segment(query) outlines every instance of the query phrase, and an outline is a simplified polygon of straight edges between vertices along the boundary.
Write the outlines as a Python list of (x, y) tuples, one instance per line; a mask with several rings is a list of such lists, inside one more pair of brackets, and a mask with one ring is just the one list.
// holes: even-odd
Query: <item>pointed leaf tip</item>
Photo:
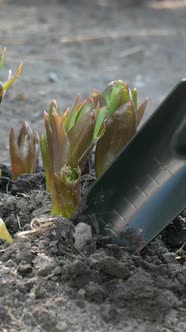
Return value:
[(7, 229), (5, 224), (2, 218), (0, 218), (0, 239), (7, 241), (8, 243), (12, 243), (13, 241), (13, 240), (10, 234)]
[(6, 54), (6, 52), (7, 50), (5, 46), (2, 52), (0, 64), (0, 70), (3, 68), (5, 60)]

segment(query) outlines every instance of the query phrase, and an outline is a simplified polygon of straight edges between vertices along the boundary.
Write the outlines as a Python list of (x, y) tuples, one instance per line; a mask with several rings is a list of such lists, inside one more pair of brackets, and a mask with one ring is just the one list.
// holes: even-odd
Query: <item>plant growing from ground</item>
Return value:
[[(12, 72), (13, 71), (9, 70), (8, 78), (4, 83), (0, 82), (0, 104), (5, 94), (7, 89), (14, 83), (21, 74), (23, 69), (23, 63), (21, 63), (17, 69), (15, 73), (16, 74), (12, 74)], [(6, 54), (6, 48), (4, 48), (2, 52), (1, 58), (0, 61), (0, 71), (1, 71), (4, 65)]]
[[(4, 83), (0, 82), (0, 103), (1, 103), (6, 91), (15, 81), (20, 75), (22, 71), (23, 67), (23, 63), (22, 65), (21, 63), (14, 75), (13, 76), (11, 70), (9, 70), (8, 79)], [(7, 241), (7, 242), (12, 243), (13, 241), (13, 240), (7, 229), (5, 224), (1, 217), (0, 219), (0, 239)], [(6, 54), (6, 48), (4, 48), (1, 55), (0, 62), (0, 71), (1, 71), (4, 65)], [(0, 168), (0, 176), (2, 176), (2, 172)]]
[(35, 173), (37, 162), (39, 151), (39, 147), (40, 141), (38, 133), (32, 129), (28, 122), (25, 121), (22, 126), (19, 132), (18, 137), (16, 137), (15, 132), (13, 128), (11, 128), (9, 138), (9, 147), (11, 163), (12, 171), (12, 179), (16, 181), (17, 177), (23, 174), (31, 174)]
[(12, 243), (13, 241), (13, 240), (7, 229), (5, 224), (2, 218), (0, 218), (0, 239), (3, 240), (8, 241), (6, 242)]
[(46, 185), (51, 197), (52, 208), (51, 215), (61, 215), (67, 218), (69, 218), (73, 213), (80, 201), (81, 196), (80, 187), (81, 173), (85, 165), (85, 163), (92, 149), (103, 134), (105, 129), (104, 125), (104, 121), (106, 113), (106, 107), (96, 109), (93, 98), (89, 98), (80, 103), (79, 102), (79, 98), (77, 97), (74, 104), (71, 109), (67, 109), (62, 115), (56, 102), (52, 100), (50, 107), (49, 113), (45, 112), (44, 115), (46, 134), (41, 135), (41, 146), (42, 156), (46, 180)]
[(113, 161), (119, 154), (129, 141), (133, 138), (137, 131), (137, 128), (143, 116), (147, 103), (147, 98), (138, 108), (137, 95), (137, 89), (130, 90), (127, 84), (122, 81), (113, 81), (105, 89), (101, 95), (96, 89), (93, 95), (94, 101), (98, 103), (103, 106), (106, 105), (107, 111), (105, 126), (105, 133), (98, 142), (96, 147), (95, 164), (96, 176), (98, 177), (103, 174)]
[[(97, 177), (103, 174), (103, 173), (135, 134), (146, 107), (147, 99), (138, 108), (137, 101), (137, 89), (130, 90), (127, 84), (121, 81), (114, 81), (108, 85), (101, 95), (96, 89), (91, 97), (79, 103), (79, 97), (76, 98), (73, 106), (62, 114), (55, 100), (52, 100), (50, 107), (49, 112), (44, 112), (44, 118), (46, 133), (41, 136), (40, 142), (47, 189), (50, 194), (52, 206), (51, 215), (61, 215), (67, 218), (71, 217), (81, 198), (81, 175), (83, 171), (90, 153), (94, 147), (96, 147), (95, 168)], [(39, 134), (31, 128), (29, 124), (25, 121), (23, 124), (17, 138), (12, 127), (9, 138), (10, 146), (10, 156), (12, 167), (12, 177), (14, 181), (19, 175), (27, 173), (35, 173), (39, 150)], [(0, 103), (6, 91), (22, 72), (22, 63), (13, 76), (10, 71), (8, 79), (5, 83), (0, 83)], [(4, 64), (6, 49), (3, 49), (0, 65), (0, 71)]]

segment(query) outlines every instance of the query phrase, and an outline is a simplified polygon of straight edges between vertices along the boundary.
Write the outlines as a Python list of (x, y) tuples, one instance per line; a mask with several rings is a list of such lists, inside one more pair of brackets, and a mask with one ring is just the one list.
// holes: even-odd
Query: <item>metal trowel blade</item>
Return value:
[(97, 181), (87, 195), (85, 207), (79, 215), (80, 219), (84, 219), (92, 225), (98, 234), (106, 236), (112, 237), (115, 242), (122, 246), (126, 246), (130, 249), (136, 249), (140, 250), (146, 245), (170, 223), (186, 206), (186, 162), (179, 153), (180, 147), (186, 143), (186, 126), (185, 124), (185, 136), (183, 127), (180, 135), (180, 129), (186, 116), (186, 80), (182, 80), (168, 96), (143, 126), (110, 167)]

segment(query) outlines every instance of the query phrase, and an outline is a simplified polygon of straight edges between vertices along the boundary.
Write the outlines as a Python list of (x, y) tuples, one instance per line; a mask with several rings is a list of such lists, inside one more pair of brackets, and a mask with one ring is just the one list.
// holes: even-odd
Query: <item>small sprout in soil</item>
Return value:
[(94, 106), (93, 98), (89, 98), (80, 103), (79, 102), (79, 97), (77, 97), (71, 109), (68, 109), (61, 115), (59, 108), (55, 100), (51, 102), (49, 113), (45, 112), (44, 115), (46, 134), (41, 135), (41, 146), (42, 156), (46, 180), (46, 185), (51, 197), (52, 207), (51, 215), (61, 215), (68, 218), (72, 215), (80, 200), (80, 177), (88, 157), (93, 148), (104, 132), (104, 122), (106, 111), (105, 107), (99, 109)]
[(12, 171), (12, 179), (16, 181), (17, 177), (23, 174), (31, 174), (35, 173), (37, 162), (39, 151), (39, 143), (40, 141), (38, 133), (32, 129), (28, 122), (25, 121), (22, 125), (17, 139), (13, 128), (11, 128), (9, 138), (9, 146), (11, 163)]
[[(15, 73), (16, 74), (12, 74), (12, 72), (13, 71), (9, 70), (8, 78), (4, 83), (0, 82), (0, 104), (5, 94), (7, 89), (14, 83), (21, 74), (23, 69), (23, 63), (21, 63), (17, 69)], [(4, 48), (2, 52), (1, 58), (0, 61), (0, 71), (1, 71), (4, 65), (6, 54), (6, 48)]]
[(0, 220), (0, 239), (3, 240), (7, 241), (8, 243), (12, 243), (13, 241), (13, 240), (7, 229), (5, 224), (3, 220), (2, 219), (1, 217)]
[(137, 128), (143, 116), (147, 103), (147, 97), (138, 109), (137, 100), (137, 89), (130, 90), (127, 84), (122, 81), (114, 81), (109, 84), (101, 95), (98, 91), (94, 91), (94, 97), (97, 101), (103, 105), (105, 102), (108, 109), (108, 113), (107, 118), (105, 124), (105, 133), (102, 137), (97, 144), (96, 149), (95, 163), (96, 175), (98, 177), (103, 174), (112, 162), (119, 154), (122, 150), (134, 136), (137, 132)]

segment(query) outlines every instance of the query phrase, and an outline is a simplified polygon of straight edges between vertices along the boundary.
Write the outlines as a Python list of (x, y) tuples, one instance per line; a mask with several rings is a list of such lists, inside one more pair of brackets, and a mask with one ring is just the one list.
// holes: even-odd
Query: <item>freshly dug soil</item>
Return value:
[[(50, 218), (50, 201), (49, 196), (45, 189), (44, 177), (42, 171), (32, 176), (26, 175), (13, 182), (8, 177), (9, 172), (6, 167), (2, 167), (4, 176), (0, 180), (0, 216), (5, 222), (9, 231), (15, 240), (11, 246), (1, 242), (0, 253), (1, 276), (0, 281), (0, 331), (26, 331), (30, 332), (43, 331), (55, 332), (68, 331), (160, 331), (186, 331), (186, 322), (185, 318), (186, 308), (186, 248), (184, 244), (186, 237), (184, 213), (171, 223), (166, 229), (139, 254), (132, 254), (101, 237), (90, 234), (88, 225), (84, 224), (75, 225), (69, 220), (60, 217), (56, 218)], [(85, 237), (86, 229), (90, 235)], [(78, 235), (77, 227), (79, 227), (80, 239)]]

